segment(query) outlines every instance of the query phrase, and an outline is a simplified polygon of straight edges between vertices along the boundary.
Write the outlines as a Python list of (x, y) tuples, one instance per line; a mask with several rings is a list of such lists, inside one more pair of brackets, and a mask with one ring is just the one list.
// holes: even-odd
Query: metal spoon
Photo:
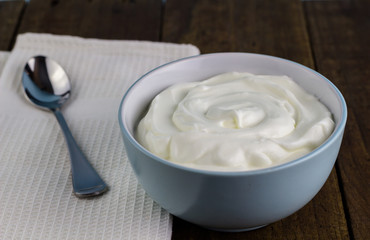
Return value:
[(42, 108), (51, 110), (56, 117), (64, 134), (70, 154), (72, 177), (73, 189), (74, 193), (77, 197), (82, 198), (100, 195), (101, 194), (108, 190), (108, 187), (88, 161), (76, 143), (60, 110), (63, 103), (69, 98), (71, 86), (68, 76), (60, 65), (51, 59), (44, 56), (35, 56), (28, 61), (25, 66), (22, 77), (22, 81), (25, 94), (28, 99), (37, 106)]

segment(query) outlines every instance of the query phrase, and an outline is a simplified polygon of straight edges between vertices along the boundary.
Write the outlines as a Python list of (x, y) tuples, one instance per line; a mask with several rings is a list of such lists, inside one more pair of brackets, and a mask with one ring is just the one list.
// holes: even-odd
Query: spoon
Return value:
[(76, 143), (60, 110), (63, 103), (67, 101), (70, 95), (70, 91), (71, 87), (69, 79), (62, 67), (56, 62), (44, 56), (35, 56), (28, 60), (25, 66), (22, 76), (22, 81), (25, 94), (27, 99), (32, 103), (41, 108), (51, 110), (57, 119), (63, 132), (70, 154), (73, 189), (75, 195), (80, 198), (84, 198), (99, 195), (108, 190), (108, 187), (88, 161)]

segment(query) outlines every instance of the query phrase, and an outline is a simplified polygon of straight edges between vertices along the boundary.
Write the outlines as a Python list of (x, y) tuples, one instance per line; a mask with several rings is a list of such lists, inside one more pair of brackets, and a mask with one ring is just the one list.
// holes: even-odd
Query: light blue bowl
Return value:
[[(317, 72), (295, 62), (271, 56), (245, 53), (215, 53), (186, 58), (163, 65), (149, 72), (136, 81), (127, 92), (123, 98), (119, 110), (119, 121), (125, 146), (130, 162), (139, 182), (152, 199), (172, 214), (189, 222), (208, 228), (224, 231), (239, 231), (255, 229), (289, 216), (307, 204), (318, 192), (324, 184), (330, 173), (336, 160), (341, 143), (347, 117), (347, 108), (344, 98), (337, 88), (326, 78)], [(241, 172), (220, 172), (192, 169), (172, 163), (153, 155), (138, 143), (134, 137), (137, 124), (151, 101), (158, 93), (169, 86), (179, 82), (203, 80), (215, 75), (231, 71), (250, 72), (256, 74), (288, 75), (306, 90), (320, 99), (332, 112), (336, 125), (334, 132), (321, 146), (305, 156), (281, 165), (265, 169)]]

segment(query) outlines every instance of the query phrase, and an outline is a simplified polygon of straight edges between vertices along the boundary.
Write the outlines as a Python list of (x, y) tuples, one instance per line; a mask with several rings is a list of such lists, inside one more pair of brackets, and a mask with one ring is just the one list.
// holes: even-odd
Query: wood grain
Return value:
[(191, 42), (200, 48), (203, 53), (229, 51), (234, 51), (251, 52), (274, 55), (280, 57), (287, 58), (299, 62), (308, 66), (313, 66), (308, 37), (305, 27), (305, 22), (300, 2), (298, 1), (253, 1), (235, 0), (231, 1), (193, 0), (186, 1), (168, 0), (166, 6), (163, 28), (163, 41), (186, 43)]
[(31, 0), (27, 8), (20, 29), (19, 33), (30, 32), (37, 32), (59, 34), (66, 34), (91, 38), (149, 40), (158, 41), (160, 33), (160, 24), (161, 4), (161, 0), (147, 0), (125, 1), (107, 0), (103, 1), (89, 0), (81, 0), (77, 1), (69, 0), (54, 0), (50, 1), (38, 0)]
[[(237, 1), (213, 1), (207, 0), (193, 1), (168, 0), (165, 8), (162, 41), (196, 44), (203, 53), (226, 51), (254, 52), (278, 56), (299, 62), (313, 69), (314, 64), (301, 1)], [(295, 214), (287, 218), (256, 231), (240, 233), (219, 233), (201, 228), (176, 218), (174, 224), (173, 239), (304, 239), (348, 239), (349, 237), (342, 200), (335, 169), (334, 169), (326, 184), (316, 197), (306, 206)]]
[(0, 7), (0, 50), (7, 51), (11, 49), (12, 41), (13, 41), (13, 37), (17, 29), (17, 25), (20, 20), (25, 3), (22, 1), (12, 1), (8, 2), (1, 2)]
[(168, 0), (164, 3), (160, 0), (50, 0), (31, 0), (29, 4), (19, 1), (0, 2), (0, 50), (10, 50), (17, 33), (34, 32), (72, 35), (92, 38), (113, 39), (132, 39), (194, 44), (199, 47), (202, 53), (233, 51), (261, 53), (282, 57), (298, 62), (315, 69), (330, 79), (341, 91), (346, 99), (348, 107), (348, 120), (342, 146), (337, 163), (324, 187), (310, 203), (293, 215), (256, 231), (239, 233), (221, 233), (201, 228), (174, 217), (173, 239), (370, 239), (370, 159), (369, 155), (370, 137), (370, 110), (369, 105), (370, 83), (370, 0), (303, 1), (295, 0), (281, 0), (277, 1), (261, 0), (186, 0)]
[(351, 235), (354, 239), (370, 239), (370, 157), (369, 153), (370, 141), (370, 126), (369, 122), (370, 116), (369, 96), (370, 90), (370, 1), (358, 1), (312, 2), (305, 2), (305, 7), (317, 68), (336, 84), (345, 97), (349, 111), (347, 125), (341, 151), (337, 162), (342, 186), (344, 194), (345, 206), (348, 216)]

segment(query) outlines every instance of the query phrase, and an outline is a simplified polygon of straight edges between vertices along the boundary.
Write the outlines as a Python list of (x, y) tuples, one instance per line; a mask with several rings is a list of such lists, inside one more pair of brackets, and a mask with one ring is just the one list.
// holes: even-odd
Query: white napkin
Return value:
[(7, 60), (10, 53), (5, 51), (0, 51), (0, 75), (1, 77), (1, 73), (4, 66)]
[[(128, 162), (122, 141), (118, 121), (118, 108), (123, 94), (134, 81), (147, 71), (161, 64), (183, 57), (199, 54), (199, 50), (191, 45), (186, 45), (140, 41), (120, 41), (89, 39), (67, 36), (28, 33), (18, 36), (16, 44), (11, 53), (0, 53), (0, 71), (3, 66), (0, 78), (0, 239), (170, 239), (172, 231), (172, 217), (148, 197), (137, 181)], [(38, 54), (50, 56), (64, 67), (72, 82), (72, 96), (62, 110), (73, 134), (77, 142), (92, 164), (110, 187), (110, 191), (101, 197), (88, 200), (77, 199), (72, 192), (69, 155), (62, 133), (52, 113), (35, 108), (24, 99), (21, 84), (21, 72), (26, 61), (32, 56)]]

